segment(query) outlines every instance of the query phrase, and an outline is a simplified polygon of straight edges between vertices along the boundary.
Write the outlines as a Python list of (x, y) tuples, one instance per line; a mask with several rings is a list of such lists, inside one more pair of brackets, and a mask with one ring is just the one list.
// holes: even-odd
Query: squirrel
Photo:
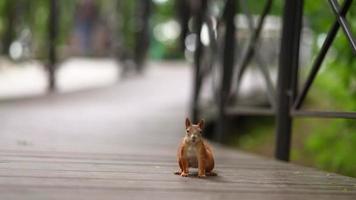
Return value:
[(189, 168), (198, 168), (198, 177), (202, 178), (208, 176), (216, 176), (217, 174), (212, 171), (214, 167), (214, 159), (211, 147), (204, 140), (202, 136), (202, 132), (204, 125), (204, 120), (200, 120), (198, 124), (192, 124), (188, 117), (185, 121), (186, 132), (185, 136), (179, 146), (177, 154), (177, 159), (180, 169), (180, 171), (174, 173), (183, 177), (187, 177), (189, 174)]

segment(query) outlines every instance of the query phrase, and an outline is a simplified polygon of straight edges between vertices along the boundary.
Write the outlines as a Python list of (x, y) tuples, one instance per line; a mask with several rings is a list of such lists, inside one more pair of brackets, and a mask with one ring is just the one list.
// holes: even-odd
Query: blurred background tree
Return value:
[[(1, 47), (3, 54), (7, 54), (11, 44), (15, 40), (21, 37), (22, 32), (29, 32), (32, 53), (33, 58), (42, 58), (45, 56), (48, 34), (49, 0), (43, 0), (29, 1), (27, 0), (4, 0), (0, 2), (0, 35), (2, 39)], [(175, 7), (176, 2), (171, 0), (155, 0), (151, 2), (152, 4), (152, 15), (149, 20), (150, 30), (150, 38), (151, 42), (149, 54), (150, 58), (158, 59), (175, 58), (182, 58), (182, 54), (177, 45), (180, 29), (178, 22), (176, 18)], [(119, 47), (125, 50), (124, 56), (132, 56), (136, 42), (135, 33), (139, 27), (137, 25), (137, 18), (139, 1), (121, 1), (110, 0), (106, 1), (93, 1), (98, 8), (101, 20), (105, 22), (113, 22), (110, 26), (112, 33), (119, 42)], [(82, 0), (62, 0), (58, 2), (60, 13), (59, 20), (58, 46), (68, 45), (75, 23), (75, 19), (76, 7)]]

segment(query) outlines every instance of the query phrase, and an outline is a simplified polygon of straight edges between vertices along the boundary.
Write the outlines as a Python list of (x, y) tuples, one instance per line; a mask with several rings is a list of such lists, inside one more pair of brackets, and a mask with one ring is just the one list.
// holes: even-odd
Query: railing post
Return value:
[(298, 73), (299, 57), (299, 47), (303, 8), (303, 0), (285, 0), (284, 3), (282, 36), (279, 59), (277, 94), (276, 115), (276, 142), (275, 157), (280, 160), (289, 161), (291, 137), (292, 118), (290, 114), (290, 110), (296, 91)]
[(56, 86), (55, 72), (56, 68), (57, 59), (56, 44), (57, 35), (58, 27), (58, 4), (57, 0), (50, 0), (50, 8), (48, 24), (48, 29), (49, 33), (48, 38), (49, 42), (48, 46), (49, 50), (48, 59), (48, 79), (49, 83), (48, 86), (48, 90), (51, 91), (55, 90)]
[(17, 0), (9, 0), (5, 1), (5, 10), (4, 8), (5, 14), (5, 21), (4, 19), (6, 26), (5, 30), (2, 40), (3, 38), (3, 46), (2, 53), (6, 55), (9, 55), (9, 48), (11, 44), (13, 41), (15, 34), (15, 20), (16, 12)]
[(176, 0), (176, 7), (180, 23), (181, 30), (180, 39), (180, 47), (183, 52), (185, 49), (185, 41), (186, 37), (189, 33), (189, 20), (192, 14), (191, 12), (191, 8), (189, 6), (189, 2), (184, 0)]
[(198, 104), (200, 93), (202, 81), (203, 78), (201, 72), (201, 68), (202, 68), (201, 64), (202, 46), (200, 36), (203, 20), (207, 6), (207, 0), (201, 0), (200, 2), (200, 6), (195, 15), (195, 21), (196, 19), (195, 28), (196, 39), (195, 43), (196, 49), (194, 53), (194, 74), (193, 91), (193, 95), (191, 109), (191, 117), (194, 122), (198, 120), (199, 112)]
[(143, 71), (147, 54), (147, 53), (149, 46), (149, 20), (152, 8), (151, 1), (147, 0), (141, 0), (137, 2), (136, 12), (138, 12), (136, 15), (137, 19), (136, 24), (137, 31), (136, 36), (135, 53), (134, 58), (136, 66), (136, 72), (137, 72), (141, 73)]
[(236, 11), (236, 0), (227, 0), (225, 7), (224, 19), (226, 27), (224, 43), (223, 55), (222, 78), (221, 86), (219, 96), (218, 108), (217, 131), (215, 135), (217, 141), (221, 141), (224, 140), (225, 136), (226, 110), (226, 107), (230, 92), (233, 70), (234, 66), (235, 44), (235, 32), (236, 34), (235, 28), (234, 19)]

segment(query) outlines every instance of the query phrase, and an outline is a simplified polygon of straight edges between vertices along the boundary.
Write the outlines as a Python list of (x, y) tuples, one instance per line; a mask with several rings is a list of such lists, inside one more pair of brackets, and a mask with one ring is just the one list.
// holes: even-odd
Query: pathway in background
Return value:
[[(144, 75), (121, 81), (106, 88), (89, 89), (75, 92), (69, 92), (61, 94), (53, 94), (29, 98), (24, 100), (6, 101), (0, 104), (1, 113), (0, 118), (1, 123), (0, 146), (4, 149), (39, 150), (94, 152), (130, 152), (134, 150), (141, 153), (141, 148), (154, 145), (147, 139), (154, 138), (158, 144), (168, 146), (177, 143), (177, 131), (182, 131), (184, 120), (188, 106), (189, 87), (191, 77), (187, 66), (171, 63), (161, 63), (160, 67), (153, 67)], [(168, 135), (174, 136), (172, 141), (161, 141), (162, 131), (166, 131)]]
[[(116, 82), (121, 71), (114, 60), (110, 59), (71, 58), (62, 63), (58, 67), (57, 75), (58, 91), (56, 92), (65, 92), (85, 89), (110, 85)], [(3, 58), (0, 61), (0, 99), (39, 95), (47, 93), (47, 75), (43, 65), (36, 61), (28, 61), (20, 63), (13, 63)]]

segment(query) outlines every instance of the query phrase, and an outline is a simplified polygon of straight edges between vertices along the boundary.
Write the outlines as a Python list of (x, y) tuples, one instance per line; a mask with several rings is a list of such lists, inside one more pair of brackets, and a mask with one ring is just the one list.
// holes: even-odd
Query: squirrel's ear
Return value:
[(186, 128), (190, 127), (191, 126), (191, 122), (189, 118), (186, 118), (185, 123)]
[(202, 129), (203, 129), (203, 128), (205, 124), (205, 123), (204, 119), (201, 119), (198, 124), (199, 128)]

